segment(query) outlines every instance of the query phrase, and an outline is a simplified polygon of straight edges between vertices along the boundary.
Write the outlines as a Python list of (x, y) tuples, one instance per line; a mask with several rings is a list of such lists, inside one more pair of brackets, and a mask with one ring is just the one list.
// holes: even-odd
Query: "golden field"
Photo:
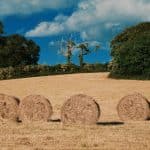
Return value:
[[(0, 119), (0, 150), (59, 150), (87, 150), (102, 150), (100, 149), (109, 150), (129, 150), (127, 149), (136, 150), (146, 150), (150, 149), (150, 121), (136, 122), (132, 122), (122, 123), (117, 114), (116, 107), (119, 101), (122, 97), (126, 95), (134, 92), (138, 92), (144, 95), (150, 100), (150, 81), (127, 80), (123, 80), (107, 79), (108, 73), (88, 73), (84, 74), (79, 74), (65, 75), (51, 76), (30, 78), (0, 81), (0, 93), (17, 96), (21, 99), (31, 94), (40, 94), (48, 98), (52, 104), (54, 113), (52, 119), (56, 121), (44, 123), (42, 122), (31, 123), (29, 124), (9, 122)], [(66, 100), (71, 96), (79, 93), (88, 95), (93, 97), (101, 107), (101, 116), (97, 125), (89, 126), (65, 126), (59, 121), (60, 117), (60, 111), (61, 107)]]

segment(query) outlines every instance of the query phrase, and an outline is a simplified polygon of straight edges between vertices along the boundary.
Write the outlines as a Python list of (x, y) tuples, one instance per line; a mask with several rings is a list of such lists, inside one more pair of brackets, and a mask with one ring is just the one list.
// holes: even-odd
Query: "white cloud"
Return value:
[(112, 23), (110, 22), (109, 24), (109, 22), (105, 24), (105, 27), (108, 29), (115, 27), (119, 27), (120, 25), (120, 23)]
[(88, 36), (86, 32), (84, 31), (82, 31), (81, 34), (80, 34), (83, 41), (88, 38)]
[(50, 47), (55, 45), (55, 42), (54, 41), (50, 41), (49, 44)]
[(49, 23), (47, 22), (43, 22), (41, 23), (34, 29), (26, 33), (26, 36), (30, 36), (28, 37), (33, 36), (37, 36), (37, 35), (42, 37), (43, 36), (54, 35), (59, 33), (60, 32), (64, 31), (64, 29), (63, 25), (60, 24), (56, 22)]
[(61, 22), (59, 23), (66, 21), (68, 17), (63, 15), (64, 14), (61, 14), (57, 16), (54, 18), (55, 23), (56, 22)]
[(18, 15), (23, 14), (31, 14), (35, 12), (39, 12), (44, 10), (47, 9), (63, 9), (65, 8), (74, 6), (79, 1), (77, 0), (76, 1), (76, 2), (72, 0), (0, 0), (0, 16)]
[(95, 39), (103, 37), (103, 33), (107, 33), (109, 30), (110, 32), (112, 28), (120, 28), (121, 24), (123, 24), (126, 22), (131, 22), (146, 21), (150, 21), (150, 15), (149, 17), (150, 7), (150, 1), (144, 0), (92, 0), (81, 0), (78, 5), (78, 9), (74, 12), (73, 11), (72, 15), (67, 17), (62, 15), (55, 18), (54, 21), (50, 22), (45, 22), (43, 26), (43, 23), (41, 23), (36, 27), (30, 31), (25, 35), (30, 36), (45, 36), (56, 35), (65, 32), (79, 32), (81, 33), (81, 37), (86, 40), (91, 38), (95, 40)]
[(100, 46), (102, 44), (98, 41), (90, 41), (92, 42), (88, 42), (90, 47)]

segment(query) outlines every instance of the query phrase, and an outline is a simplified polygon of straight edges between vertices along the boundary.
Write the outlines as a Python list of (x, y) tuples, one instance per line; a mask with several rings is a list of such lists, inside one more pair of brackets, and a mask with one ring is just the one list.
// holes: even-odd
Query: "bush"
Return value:
[(60, 64), (52, 66), (44, 65), (32, 65), (22, 66), (14, 67), (0, 68), (0, 79), (9, 79), (16, 78), (27, 77), (42, 76), (46, 75), (63, 74), (73, 73), (86, 72), (96, 72), (107, 71), (107, 65), (105, 64), (85, 64), (84, 68), (80, 69), (80, 67), (74, 64), (69, 64), (71, 65), (65, 64)]
[(39, 65), (27, 65), (29, 66), (24, 66), (14, 67), (0, 68), (0, 77), (1, 81), (3, 79), (9, 79), (21, 77), (35, 76), (41, 73), (45, 73), (48, 72), (47, 68), (44, 67), (46, 66), (40, 66), (40, 67), (39, 69)]
[(10, 79), (14, 77), (15, 75), (15, 69), (13, 67), (10, 67), (6, 68), (0, 69), (0, 79)]
[(86, 72), (90, 72), (94, 70), (94, 65), (92, 64), (84, 64), (84, 67), (83, 65), (82, 70)]
[(98, 63), (94, 64), (84, 64), (83, 68), (80, 70), (83, 72), (104, 72), (108, 71), (108, 65), (106, 64), (101, 64)]
[(96, 63), (95, 65), (94, 63), (94, 67), (95, 71), (106, 72), (108, 71), (108, 64), (107, 63), (103, 64)]
[(150, 78), (150, 58), (149, 60), (150, 52), (150, 23), (142, 23), (138, 25), (127, 29), (122, 33), (114, 38), (111, 43), (111, 50), (112, 48), (111, 54), (113, 58), (111, 63), (109, 64), (110, 72), (111, 72), (110, 76), (113, 77), (121, 77), (133, 78), (139, 76), (146, 78)]

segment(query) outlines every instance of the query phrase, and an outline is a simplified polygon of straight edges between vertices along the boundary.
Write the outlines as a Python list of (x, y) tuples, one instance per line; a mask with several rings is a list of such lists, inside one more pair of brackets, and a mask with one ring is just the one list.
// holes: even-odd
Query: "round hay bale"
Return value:
[(61, 109), (61, 119), (64, 124), (82, 124), (86, 125), (95, 124), (98, 120), (100, 116), (100, 108), (98, 104), (96, 102), (92, 97), (81, 94), (77, 95), (75, 95), (73, 96), (65, 102)]
[(18, 117), (18, 113), (19, 105), (20, 100), (17, 98), (16, 97), (3, 94), (0, 94), (0, 117), (1, 119), (5, 119), (13, 121), (17, 121)]
[(40, 95), (32, 95), (25, 97), (21, 102), (19, 107), (20, 111), (20, 115), (19, 118), (22, 122), (35, 121), (48, 121), (50, 118), (53, 112), (52, 110), (52, 106), (49, 100), (44, 97)]
[(136, 93), (129, 95), (122, 98), (117, 106), (117, 108), (118, 114), (121, 120), (126, 121), (140, 121), (149, 119), (150, 115), (150, 111), (149, 104), (148, 100), (140, 94), (139, 93)]

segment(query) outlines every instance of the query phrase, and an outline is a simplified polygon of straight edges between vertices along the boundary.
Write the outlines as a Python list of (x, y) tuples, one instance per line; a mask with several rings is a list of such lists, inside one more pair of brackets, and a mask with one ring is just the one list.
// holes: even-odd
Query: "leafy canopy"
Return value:
[(133, 75), (150, 76), (150, 22), (144, 22), (132, 27), (128, 28), (114, 38), (111, 43), (111, 53), (113, 60), (112, 59), (111, 69), (111, 73), (112, 75), (131, 76)]
[(3, 25), (1, 21), (0, 22), (0, 34), (3, 34)]
[(11, 35), (6, 37), (1, 38), (3, 39), (2, 45), (1, 43), (0, 48), (0, 67), (17, 66), (22, 65), (26, 65), (37, 64), (37, 62), (39, 58), (39, 53), (40, 49), (32, 40), (28, 40), (24, 37), (20, 35), (16, 34), (13, 34), (15, 35)]

